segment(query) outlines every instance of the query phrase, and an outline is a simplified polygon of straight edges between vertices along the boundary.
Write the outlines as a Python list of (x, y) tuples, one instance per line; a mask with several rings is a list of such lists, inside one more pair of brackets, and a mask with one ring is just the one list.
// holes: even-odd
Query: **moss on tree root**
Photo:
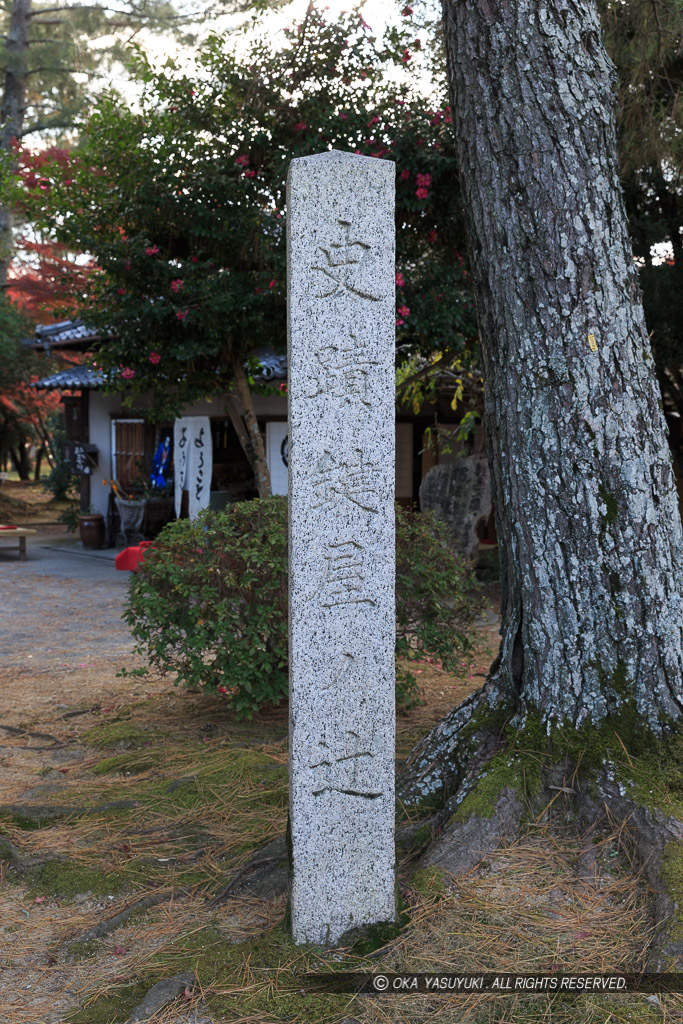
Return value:
[(462, 731), (461, 743), (450, 743), (459, 753), (453, 794), (445, 800), (436, 821), (442, 830), (420, 859), (414, 883), (425, 884), (429, 872), (440, 868), (457, 873), (472, 868), (472, 858), (457, 851), (476, 848), (479, 857), (521, 828), (526, 817), (540, 818), (553, 806), (553, 814), (579, 828), (607, 815), (633, 833), (636, 854), (647, 867), (645, 875), (658, 894), (652, 911), (657, 925), (665, 921), (651, 962), (683, 962), (683, 849), (683, 729), (676, 727), (660, 738), (639, 723), (624, 675), (616, 670), (613, 679), (615, 696), (621, 683), (620, 709), (597, 725), (588, 723), (581, 727), (543, 723), (539, 715), (527, 714), (522, 728), (514, 728), (512, 716), (483, 709), (477, 712)]

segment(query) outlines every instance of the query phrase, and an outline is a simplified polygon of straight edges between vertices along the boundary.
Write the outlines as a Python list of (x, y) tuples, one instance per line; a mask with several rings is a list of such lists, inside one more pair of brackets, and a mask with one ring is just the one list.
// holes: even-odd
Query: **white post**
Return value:
[(395, 545), (394, 534), (395, 410), (394, 163), (334, 151), (291, 161), (288, 183), (288, 313), (290, 648), (290, 801), (292, 848), (291, 912), (294, 941), (334, 945), (349, 928), (395, 919), (394, 780), (395, 716)]

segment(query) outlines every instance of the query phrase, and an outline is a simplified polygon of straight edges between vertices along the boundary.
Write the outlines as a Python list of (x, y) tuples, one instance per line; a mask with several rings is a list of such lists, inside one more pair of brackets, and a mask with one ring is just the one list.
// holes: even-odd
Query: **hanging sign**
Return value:
[(189, 416), (177, 419), (174, 424), (174, 489), (176, 516), (179, 517), (183, 490), (187, 490), (189, 498), (189, 518), (194, 520), (201, 509), (208, 507), (209, 503), (212, 471), (212, 442), (210, 420), (204, 416)]

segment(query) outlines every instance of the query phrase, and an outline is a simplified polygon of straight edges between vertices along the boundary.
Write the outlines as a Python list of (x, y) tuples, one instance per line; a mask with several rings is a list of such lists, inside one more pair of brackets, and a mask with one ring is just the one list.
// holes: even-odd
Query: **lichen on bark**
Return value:
[(455, 128), (481, 334), (489, 448), (503, 577), (503, 621), (501, 650), (486, 689), (522, 708), (535, 706), (546, 720), (599, 721), (624, 697), (608, 681), (617, 675), (626, 680), (640, 715), (656, 733), (683, 712), (683, 541), (674, 480), (619, 183), (614, 116), (614, 69), (602, 45), (597, 11), (592, 0), (558, 0), (552, 4), (526, 0), (478, 0), (467, 4), (444, 0), (444, 19)]

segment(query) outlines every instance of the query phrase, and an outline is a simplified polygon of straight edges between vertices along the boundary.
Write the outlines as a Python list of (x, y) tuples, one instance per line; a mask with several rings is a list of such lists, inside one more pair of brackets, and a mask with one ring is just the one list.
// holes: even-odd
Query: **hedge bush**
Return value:
[[(176, 683), (223, 694), (238, 717), (248, 717), (265, 704), (277, 704), (288, 694), (287, 498), (275, 497), (233, 504), (226, 512), (205, 511), (195, 521), (180, 520), (165, 527), (132, 580), (124, 617), (131, 627), (138, 653), (146, 654), (149, 664), (162, 674), (173, 673)], [(460, 657), (472, 648), (472, 622), (482, 604), (470, 566), (455, 553), (446, 529), (429, 516), (407, 513), (397, 508), (396, 656), (406, 662), (429, 657), (442, 663), (445, 669), (454, 669)], [(408, 666), (397, 672), (397, 698), (403, 706), (416, 702), (417, 683)]]

